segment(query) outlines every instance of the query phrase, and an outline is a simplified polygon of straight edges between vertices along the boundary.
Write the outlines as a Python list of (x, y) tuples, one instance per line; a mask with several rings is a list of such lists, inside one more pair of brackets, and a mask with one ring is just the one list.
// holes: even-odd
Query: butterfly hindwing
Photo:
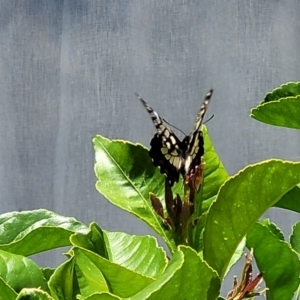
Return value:
[(174, 182), (178, 182), (179, 178), (180, 171), (181, 165), (181, 157), (178, 155), (172, 155), (172, 151), (174, 154), (176, 150), (169, 150), (166, 145), (166, 144), (158, 134), (155, 134), (150, 143), (151, 147), (149, 153), (149, 154), (153, 161), (153, 164), (160, 167), (160, 172), (166, 175), (169, 181), (170, 186), (173, 186)]

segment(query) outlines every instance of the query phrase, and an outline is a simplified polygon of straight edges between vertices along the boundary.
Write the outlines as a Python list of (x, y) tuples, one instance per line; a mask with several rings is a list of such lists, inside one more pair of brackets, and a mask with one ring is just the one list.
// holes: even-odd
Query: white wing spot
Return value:
[(198, 146), (194, 145), (194, 146), (191, 153), (194, 154), (198, 152), (199, 148)]
[(170, 139), (172, 144), (175, 145), (176, 145), (176, 140), (172, 134), (170, 137)]
[(174, 163), (175, 167), (179, 170), (181, 166), (181, 161), (180, 157), (175, 157), (174, 159)]
[(184, 168), (186, 173), (188, 173), (192, 159), (192, 157), (190, 156), (188, 156), (185, 161), (184, 164)]
[(163, 153), (164, 155), (168, 153), (168, 149), (164, 147), (165, 148), (161, 148), (162, 155)]
[(170, 134), (169, 130), (165, 130), (164, 133), (165, 137), (168, 138), (169, 138)]
[(171, 157), (171, 155), (170, 154), (166, 154), (165, 156), (168, 161)]

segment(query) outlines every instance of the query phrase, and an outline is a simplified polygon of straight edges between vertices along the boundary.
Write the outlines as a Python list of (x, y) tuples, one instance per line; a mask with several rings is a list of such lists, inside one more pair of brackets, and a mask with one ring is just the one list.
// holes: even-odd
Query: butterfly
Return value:
[(149, 154), (153, 161), (153, 164), (160, 167), (160, 172), (166, 175), (167, 178), (171, 187), (178, 181), (181, 173), (186, 183), (188, 182), (190, 177), (194, 175), (198, 167), (201, 163), (201, 159), (204, 154), (204, 143), (203, 134), (201, 130), (204, 116), (206, 112), (213, 93), (212, 88), (206, 95), (202, 104), (199, 110), (195, 124), (194, 129), (190, 134), (185, 136), (182, 141), (178, 138), (170, 128), (167, 121), (160, 117), (157, 112), (152, 109), (144, 99), (137, 94), (136, 95), (148, 112), (157, 131), (150, 143), (151, 148), (150, 149)]

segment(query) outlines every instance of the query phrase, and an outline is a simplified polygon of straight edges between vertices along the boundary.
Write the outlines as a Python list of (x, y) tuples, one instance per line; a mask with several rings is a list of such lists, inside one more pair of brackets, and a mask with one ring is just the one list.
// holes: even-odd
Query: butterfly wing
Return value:
[(194, 128), (194, 131), (200, 130), (201, 128), (202, 123), (210, 101), (213, 93), (213, 89), (211, 89), (206, 95), (200, 108), (197, 116)]
[(182, 143), (168, 126), (165, 120), (160, 117), (157, 112), (152, 109), (145, 100), (136, 94), (136, 95), (142, 103), (148, 112), (156, 129), (157, 132), (152, 139), (150, 143), (151, 147), (149, 153), (149, 154), (153, 161), (153, 164), (160, 167), (160, 172), (166, 175), (167, 178), (171, 187), (173, 186), (174, 182), (178, 182), (179, 178), (180, 171), (184, 162), (182, 155), (181, 144)]
[(204, 116), (206, 112), (211, 98), (214, 90), (210, 90), (206, 95), (198, 113), (193, 132), (183, 140), (183, 144), (186, 145), (185, 158), (184, 165), (181, 172), (186, 181), (188, 181), (190, 177), (194, 175), (197, 167), (201, 164), (201, 158), (204, 154), (204, 143), (203, 134), (201, 130), (202, 125)]
[(169, 184), (172, 188), (174, 182), (178, 182), (179, 178), (180, 171), (182, 163), (182, 157), (178, 153), (178, 152), (172, 144), (170, 150), (164, 141), (159, 134), (155, 134), (150, 143), (151, 147), (149, 153), (150, 156), (153, 160), (153, 164), (160, 167), (160, 172), (168, 177)]

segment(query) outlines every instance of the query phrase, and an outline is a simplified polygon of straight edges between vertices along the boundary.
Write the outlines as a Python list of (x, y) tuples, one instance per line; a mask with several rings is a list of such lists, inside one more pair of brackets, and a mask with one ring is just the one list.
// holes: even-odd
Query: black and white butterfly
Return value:
[(178, 138), (170, 128), (167, 122), (158, 115), (158, 113), (151, 108), (146, 101), (136, 94), (150, 115), (157, 131), (150, 143), (151, 146), (149, 154), (152, 159), (155, 166), (159, 166), (162, 174), (165, 174), (171, 187), (173, 186), (174, 182), (178, 182), (181, 173), (186, 183), (190, 177), (194, 175), (196, 170), (200, 164), (204, 153), (204, 143), (203, 134), (201, 130), (204, 116), (208, 107), (209, 102), (214, 90), (210, 90), (206, 95), (198, 113), (194, 128), (194, 130), (188, 135), (184, 137), (182, 141)]

